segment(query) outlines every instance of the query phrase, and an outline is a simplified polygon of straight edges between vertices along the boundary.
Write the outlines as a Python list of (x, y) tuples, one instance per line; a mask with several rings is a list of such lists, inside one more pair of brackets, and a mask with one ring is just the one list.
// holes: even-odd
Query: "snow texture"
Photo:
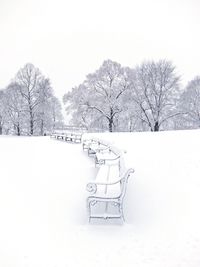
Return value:
[[(86, 201), (87, 193), (85, 189), (87, 182), (95, 177), (96, 173), (93, 159), (87, 157), (87, 153), (83, 152), (80, 144), (72, 144), (51, 139), (47, 137), (0, 137), (0, 146), (1, 150), (0, 159), (1, 164), (0, 183), (0, 266), (5, 267), (76, 267), (100, 266), (108, 267), (112, 266), (119, 267), (123, 266), (130, 267), (135, 266), (140, 267), (200, 267), (200, 215), (199, 211), (200, 195), (200, 161), (199, 157), (200, 145), (200, 130), (184, 131), (149, 133), (109, 133), (92, 135), (111, 142), (120, 149), (126, 150), (125, 158), (126, 166), (135, 168), (135, 174), (130, 178), (124, 204), (126, 224), (122, 224), (117, 221), (109, 221), (97, 220), (89, 224), (87, 218)], [(83, 138), (90, 137), (86, 133)]]

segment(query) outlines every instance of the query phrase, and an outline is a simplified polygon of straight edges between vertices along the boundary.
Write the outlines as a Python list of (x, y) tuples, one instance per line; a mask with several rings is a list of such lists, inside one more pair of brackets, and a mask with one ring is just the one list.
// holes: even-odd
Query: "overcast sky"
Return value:
[(84, 80), (86, 75), (98, 69), (104, 60), (109, 59), (116, 61), (125, 66), (133, 67), (145, 60), (153, 60), (164, 59), (171, 60), (177, 67), (177, 73), (182, 76), (183, 84), (200, 73), (200, 0), (70, 0), (0, 0), (0, 89), (5, 88), (18, 70), (28, 62), (32, 63), (41, 70), (44, 75), (50, 78), (56, 95), (60, 97), (74, 86), (78, 85)]

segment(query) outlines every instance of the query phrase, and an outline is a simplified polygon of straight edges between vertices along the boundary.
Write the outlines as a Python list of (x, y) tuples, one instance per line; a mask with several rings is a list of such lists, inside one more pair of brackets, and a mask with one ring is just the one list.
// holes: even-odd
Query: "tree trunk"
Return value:
[(2, 135), (3, 128), (2, 125), (2, 116), (0, 116), (0, 135)]
[(34, 133), (34, 125), (33, 116), (33, 112), (31, 107), (29, 107), (30, 119), (30, 135), (32, 136)]
[(155, 132), (159, 131), (159, 123), (157, 121), (154, 126), (154, 130)]
[(30, 135), (33, 135), (33, 119), (31, 117), (30, 122)]
[(113, 112), (112, 108), (110, 108), (110, 112), (109, 125), (109, 132), (113, 132)]
[(44, 134), (44, 122), (45, 121), (41, 120), (40, 133), (41, 136), (45, 135)]
[(17, 127), (17, 135), (20, 136), (21, 135), (20, 130), (20, 126), (18, 122)]
[(32, 136), (34, 132), (34, 128), (33, 113), (33, 109), (31, 103), (31, 99), (30, 92), (28, 92), (28, 104), (29, 108), (30, 122), (29, 121), (30, 125), (30, 135)]
[(109, 119), (109, 132), (113, 132), (113, 120), (111, 119)]

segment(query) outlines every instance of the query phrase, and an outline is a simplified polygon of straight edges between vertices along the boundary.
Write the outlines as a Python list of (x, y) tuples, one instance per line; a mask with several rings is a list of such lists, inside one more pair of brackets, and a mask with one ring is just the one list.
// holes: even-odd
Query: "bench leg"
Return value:
[(90, 148), (88, 150), (88, 156), (90, 156), (91, 155)]
[(87, 205), (88, 217), (88, 221), (90, 224), (91, 218), (91, 201), (90, 203), (89, 199), (87, 199)]
[(123, 221), (124, 222), (125, 222), (123, 210), (123, 203), (119, 202), (121, 203), (118, 203), (119, 207), (119, 212), (121, 217)]

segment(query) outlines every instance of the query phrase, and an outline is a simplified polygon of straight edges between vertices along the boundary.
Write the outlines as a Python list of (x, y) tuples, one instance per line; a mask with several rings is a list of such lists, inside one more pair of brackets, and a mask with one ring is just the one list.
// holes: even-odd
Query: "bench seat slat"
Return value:
[(101, 153), (97, 152), (99, 153), (96, 153), (96, 157), (98, 161), (101, 160), (111, 159), (115, 159), (116, 157), (116, 155), (114, 153), (110, 152), (106, 152), (108, 151)]
[(116, 183), (118, 184), (110, 185), (98, 185), (98, 189), (95, 195), (95, 197), (106, 198), (116, 198), (120, 196), (121, 192), (121, 190), (120, 183)]
[(99, 170), (96, 177), (95, 181), (98, 183), (102, 183), (109, 182), (111, 183), (117, 181), (117, 178), (118, 180), (120, 174), (119, 173), (119, 169), (118, 165), (110, 165), (112, 166), (107, 165), (103, 165)]

